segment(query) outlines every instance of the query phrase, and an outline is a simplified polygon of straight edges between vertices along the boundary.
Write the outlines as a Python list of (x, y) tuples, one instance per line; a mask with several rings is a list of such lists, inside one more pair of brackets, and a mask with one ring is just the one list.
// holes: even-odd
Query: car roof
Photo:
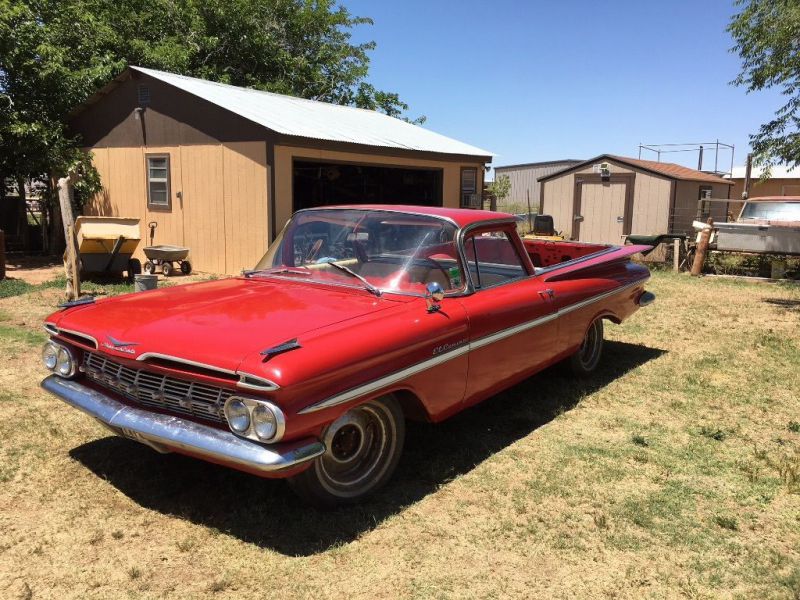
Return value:
[(791, 203), (800, 202), (800, 196), (765, 196), (761, 197), (753, 197), (746, 200), (748, 202), (784, 202)]
[(353, 205), (341, 205), (318, 207), (306, 210), (312, 211), (317, 210), (341, 210), (348, 209), (365, 210), (388, 211), (409, 214), (423, 215), (447, 219), (453, 222), (459, 227), (464, 227), (478, 223), (502, 220), (514, 223), (515, 219), (513, 215), (506, 213), (483, 210), (409, 205), (369, 204), (355, 204)]

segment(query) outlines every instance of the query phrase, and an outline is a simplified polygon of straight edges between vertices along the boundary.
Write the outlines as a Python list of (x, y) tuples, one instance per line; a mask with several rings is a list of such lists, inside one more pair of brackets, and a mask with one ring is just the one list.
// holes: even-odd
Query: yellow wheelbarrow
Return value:
[(101, 274), (120, 274), (126, 271), (128, 280), (132, 282), (136, 274), (140, 274), (142, 269), (140, 261), (132, 257), (141, 239), (140, 230), (140, 220), (135, 218), (89, 216), (79, 216), (75, 223), (75, 228), (82, 273)]

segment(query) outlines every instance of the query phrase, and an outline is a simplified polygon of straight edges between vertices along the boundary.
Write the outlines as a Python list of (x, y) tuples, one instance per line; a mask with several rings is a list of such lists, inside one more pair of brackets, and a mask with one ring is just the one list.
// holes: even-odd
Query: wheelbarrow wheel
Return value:
[(155, 270), (155, 266), (154, 263), (148, 260), (144, 263), (143, 270), (144, 268), (144, 273), (148, 274), (152, 274)]
[(189, 275), (192, 271), (192, 267), (190, 262), (188, 261), (182, 261), (180, 264), (180, 268), (181, 272), (185, 275)]
[(173, 271), (173, 266), (171, 262), (164, 262), (162, 265), (162, 270), (164, 277), (169, 277)]
[(128, 275), (127, 277), (128, 283), (133, 283), (135, 276), (142, 273), (142, 266), (141, 262), (137, 259), (130, 259), (128, 263), (128, 267), (127, 271)]

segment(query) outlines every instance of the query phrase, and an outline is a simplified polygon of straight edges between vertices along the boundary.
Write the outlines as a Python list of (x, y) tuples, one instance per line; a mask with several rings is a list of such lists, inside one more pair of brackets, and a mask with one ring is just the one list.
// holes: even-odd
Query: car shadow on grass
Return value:
[(108, 437), (85, 444), (70, 451), (71, 456), (145, 508), (192, 521), (256, 545), (288, 555), (307, 556), (353, 540), (373, 529), (385, 519), (428, 495), (452, 479), (469, 471), (486, 459), (577, 405), (580, 399), (619, 378), (629, 371), (663, 354), (663, 350), (620, 342), (606, 342), (602, 368), (587, 380), (576, 380), (561, 366), (550, 368), (512, 388), (438, 425), (409, 422), (404, 454), (394, 476), (387, 486), (363, 504), (329, 511), (321, 511), (302, 504), (283, 481), (263, 479), (175, 454), (161, 455), (142, 445), (116, 437)]

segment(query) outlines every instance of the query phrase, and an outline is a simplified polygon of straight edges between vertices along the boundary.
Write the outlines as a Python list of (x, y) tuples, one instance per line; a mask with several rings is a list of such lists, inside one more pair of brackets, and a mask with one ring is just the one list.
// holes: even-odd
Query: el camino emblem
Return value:
[(455, 349), (467, 343), (467, 339), (463, 339), (455, 342), (443, 344), (434, 348), (432, 353), (434, 357), (435, 356)]
[(131, 347), (139, 345), (139, 342), (126, 342), (116, 339), (109, 335), (106, 336), (111, 343), (106, 342), (102, 344), (106, 348), (129, 354), (135, 354), (135, 350)]

